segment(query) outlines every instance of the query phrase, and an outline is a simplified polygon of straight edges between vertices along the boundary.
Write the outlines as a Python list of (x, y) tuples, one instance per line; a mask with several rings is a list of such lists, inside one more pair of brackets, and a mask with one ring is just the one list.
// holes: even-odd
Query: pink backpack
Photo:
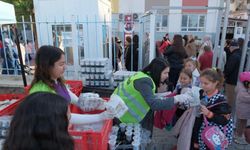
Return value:
[[(201, 137), (204, 142), (209, 149), (212, 150), (223, 150), (227, 148), (229, 143), (227, 137), (225, 136), (226, 126), (224, 126), (224, 133), (223, 133), (218, 126), (208, 126), (208, 122), (205, 116), (203, 114), (205, 125), (205, 127), (201, 134)], [(210, 108), (214, 106), (226, 102), (220, 102), (222, 103), (218, 103), (212, 106), (210, 106)]]

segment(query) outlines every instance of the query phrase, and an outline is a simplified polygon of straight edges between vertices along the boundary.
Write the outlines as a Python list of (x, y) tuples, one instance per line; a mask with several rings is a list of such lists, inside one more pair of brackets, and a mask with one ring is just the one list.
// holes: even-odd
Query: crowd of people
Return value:
[[(238, 78), (242, 47), (242, 39), (230, 41), (225, 47), (225, 64), (224, 71), (217, 68), (212, 68), (213, 54), (213, 45), (209, 36), (205, 36), (200, 44), (190, 35), (188, 36), (174, 35), (172, 42), (166, 34), (158, 50), (159, 55), (140, 71), (138, 69), (138, 46), (139, 38), (136, 34), (132, 37), (126, 37), (124, 57), (126, 70), (139, 72), (125, 80), (114, 90), (113, 95), (117, 95), (126, 105), (128, 109), (121, 117), (117, 118), (116, 123), (140, 123), (142, 127), (153, 132), (153, 127), (155, 119), (155, 111), (163, 111), (174, 110), (174, 115), (169, 123), (174, 126), (173, 130), (178, 131), (177, 139), (177, 147), (183, 147), (194, 150), (197, 149), (203, 150), (210, 148), (203, 136), (207, 126), (214, 126), (218, 127), (225, 137), (225, 141), (230, 145), (233, 141), (239, 144), (245, 144), (249, 141), (249, 129), (244, 129), (247, 125), (247, 120), (250, 119), (250, 113), (248, 108), (250, 105), (250, 72), (246, 71), (239, 74), (239, 83)], [(63, 75), (66, 68), (65, 59), (65, 53), (59, 48), (52, 46), (42, 46), (37, 51), (35, 59), (36, 66), (33, 80), (29, 91), (30, 95), (21, 103), (14, 115), (11, 125), (9, 134), (4, 145), (4, 149), (73, 149), (72, 139), (67, 131), (68, 123), (80, 124), (91, 123), (114, 118), (115, 114), (107, 110), (100, 114), (84, 115), (70, 113), (69, 105), (72, 104), (84, 110), (89, 107), (80, 102), (85, 99), (79, 98), (66, 87), (64, 82)], [(119, 39), (114, 39), (112, 48), (116, 50), (113, 54), (114, 60), (113, 66), (118, 68), (121, 61), (122, 53)], [(98, 98), (101, 104), (94, 109), (105, 109), (103, 100)], [(161, 92), (171, 92), (171, 95), (157, 95)], [(182, 129), (185, 122), (189, 125), (185, 127), (189, 133)], [(218, 142), (218, 137), (214, 137), (215, 143)], [(235, 124), (237, 127), (233, 133)], [(220, 144), (215, 146), (222, 148)], [(35, 127), (34, 123), (40, 125)], [(54, 118), (59, 120), (55, 122)], [(248, 133), (244, 136), (244, 132)]]
[[(122, 122), (139, 122), (147, 129), (152, 130), (154, 112), (161, 110), (171, 110), (177, 105), (174, 118), (171, 123), (175, 125), (186, 111), (190, 111), (188, 107), (182, 106), (188, 101), (196, 98), (190, 97), (189, 91), (194, 87), (200, 87), (199, 96), (201, 105), (199, 107), (200, 112), (193, 118), (194, 124), (191, 130), (193, 131), (189, 145), (190, 149), (208, 149), (207, 145), (201, 137), (203, 131), (205, 127), (204, 116), (207, 120), (209, 126), (218, 126), (225, 135), (229, 144), (233, 141), (238, 144), (247, 144), (243, 133), (250, 115), (247, 109), (239, 109), (250, 106), (249, 99), (249, 88), (250, 78), (248, 70), (239, 75), (247, 74), (249, 77), (243, 81), (238, 79), (239, 69), (244, 40), (241, 38), (227, 41), (224, 48), (222, 64), (224, 66), (222, 69), (212, 68), (214, 56), (214, 46), (209, 35), (204, 36), (201, 42), (196, 39), (198, 38), (191, 35), (174, 35), (172, 42), (167, 33), (161, 42), (157, 42), (157, 58), (153, 60), (150, 64), (129, 79), (124, 81), (115, 91), (133, 111), (127, 113), (124, 117), (119, 119)], [(162, 87), (166, 91), (170, 91), (179, 96), (182, 101), (178, 101), (178, 97), (175, 97), (173, 103), (170, 97), (160, 98), (168, 100), (158, 101), (156, 94)], [(155, 77), (166, 73), (168, 77), (164, 79), (159, 84)], [(132, 63), (130, 58), (125, 62), (126, 70), (131, 70), (130, 65), (126, 65)], [(167, 71), (162, 68), (160, 72), (156, 70), (161, 68), (163, 61), (167, 64)], [(130, 44), (131, 38), (127, 37), (126, 41)], [(136, 106), (138, 102), (143, 106)], [(218, 65), (218, 58), (215, 60)], [(132, 96), (136, 100), (131, 100)], [(132, 51), (136, 53), (136, 49)], [(134, 56), (138, 57), (135, 53)], [(242, 99), (248, 99), (245, 101)], [(157, 78), (162, 79), (162, 77)], [(242, 92), (245, 94), (240, 94)]]
[[(18, 54), (17, 46), (15, 42), (16, 41), (13, 41), (14, 38), (12, 37), (13, 33), (11, 32), (3, 31), (1, 35), (0, 33), (0, 50), (1, 74), (16, 75), (20, 75), (21, 73), (21, 68), (19, 59)], [(27, 64), (30, 65), (32, 64), (33, 56), (32, 57), (33, 53), (34, 46), (32, 42), (33, 41), (27, 40), (25, 43), (22, 39), (20, 45), (22, 59), (23, 61), (23, 65)]]

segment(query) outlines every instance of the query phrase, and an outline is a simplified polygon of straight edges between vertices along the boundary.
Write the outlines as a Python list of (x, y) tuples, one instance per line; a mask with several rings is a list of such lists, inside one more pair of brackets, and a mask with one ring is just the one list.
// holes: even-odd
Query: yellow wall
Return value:
[(119, 11), (119, 0), (111, 0), (112, 13), (118, 13)]

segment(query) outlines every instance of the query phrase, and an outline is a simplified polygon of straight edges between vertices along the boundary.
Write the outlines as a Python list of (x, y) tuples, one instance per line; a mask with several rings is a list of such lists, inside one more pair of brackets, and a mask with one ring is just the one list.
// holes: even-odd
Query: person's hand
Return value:
[(204, 114), (206, 117), (208, 115), (210, 111), (208, 110), (206, 106), (202, 105), (201, 104), (201, 109), (200, 107), (202, 114)]
[(189, 107), (190, 106), (190, 102), (192, 99), (193, 97), (189, 94), (191, 93), (187, 93), (183, 94), (174, 96), (174, 103), (177, 104), (184, 105), (185, 107)]
[(159, 86), (157, 91), (160, 93), (166, 92), (167, 90), (168, 85), (165, 83), (160, 83), (160, 86)]

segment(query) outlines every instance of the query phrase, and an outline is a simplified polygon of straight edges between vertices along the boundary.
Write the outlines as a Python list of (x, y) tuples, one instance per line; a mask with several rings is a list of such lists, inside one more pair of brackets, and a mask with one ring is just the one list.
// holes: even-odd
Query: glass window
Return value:
[(205, 16), (200, 16), (199, 21), (199, 27), (204, 27), (205, 25)]
[(197, 27), (198, 25), (198, 17), (195, 15), (190, 15), (189, 18), (189, 27)]
[(163, 15), (162, 18), (162, 25), (163, 27), (167, 27), (168, 25), (168, 16), (167, 15)]
[(205, 31), (205, 15), (193, 14), (186, 14), (182, 16), (182, 20), (181, 31), (196, 31), (201, 32)]
[(72, 29), (71, 25), (67, 24), (63, 25), (52, 25), (52, 31), (53, 41), (53, 45), (60, 48), (61, 49), (65, 52), (66, 62), (67, 65), (72, 65), (74, 64), (73, 55), (72, 38)]
[(182, 27), (187, 27), (188, 16), (187, 15), (183, 15), (182, 18)]
[(168, 15), (167, 15), (161, 14), (163, 15), (157, 15), (156, 18), (156, 31), (163, 32), (163, 31), (167, 31), (168, 23)]

